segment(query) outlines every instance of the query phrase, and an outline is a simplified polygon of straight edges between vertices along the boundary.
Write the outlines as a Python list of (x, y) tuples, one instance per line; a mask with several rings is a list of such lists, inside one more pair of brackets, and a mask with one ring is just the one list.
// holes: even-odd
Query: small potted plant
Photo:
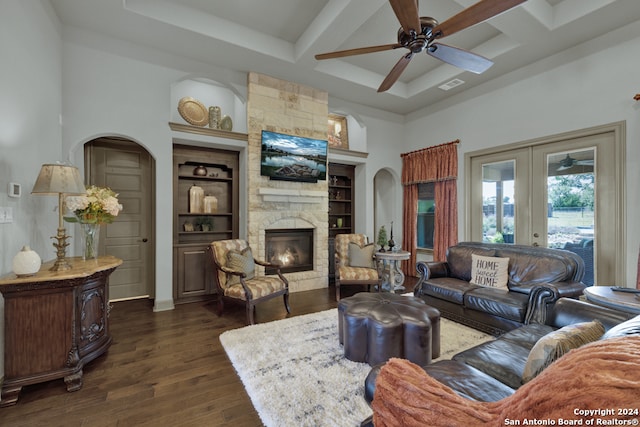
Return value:
[(211, 217), (197, 217), (195, 221), (196, 226), (199, 227), (200, 230), (204, 232), (208, 232), (213, 230), (213, 221)]
[(387, 241), (387, 233), (385, 227), (383, 226), (385, 225), (381, 226), (378, 232), (377, 240), (377, 244), (381, 246), (380, 250), (378, 251), (382, 252), (385, 252), (384, 246)]

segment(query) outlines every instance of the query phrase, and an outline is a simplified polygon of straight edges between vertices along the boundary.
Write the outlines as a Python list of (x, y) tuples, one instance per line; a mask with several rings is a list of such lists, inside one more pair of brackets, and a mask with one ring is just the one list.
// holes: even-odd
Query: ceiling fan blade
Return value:
[(441, 23), (434, 28), (432, 32), (436, 38), (440, 38), (448, 36), (491, 18), (512, 8), (522, 3), (527, 0), (482, 0), (477, 3), (463, 10), (457, 14)]
[(328, 53), (321, 54), (315, 55), (315, 59), (320, 60), (363, 54), (376, 52), (390, 50), (402, 47), (403, 46), (399, 44), (396, 43), (392, 44), (382, 45), (359, 48), (350, 49)]
[(377, 91), (378, 92), (383, 92), (391, 88), (398, 79), (405, 69), (414, 55), (410, 52), (400, 59), (392, 69), (381, 84)]
[(392, 8), (405, 33), (410, 34), (411, 30), (415, 31), (416, 35), (421, 33), (421, 28), (417, 0), (389, 0)]
[(468, 51), (458, 48), (439, 43), (434, 43), (425, 50), (427, 54), (441, 60), (442, 61), (460, 68), (477, 74), (481, 74), (493, 65), (492, 61), (484, 57)]

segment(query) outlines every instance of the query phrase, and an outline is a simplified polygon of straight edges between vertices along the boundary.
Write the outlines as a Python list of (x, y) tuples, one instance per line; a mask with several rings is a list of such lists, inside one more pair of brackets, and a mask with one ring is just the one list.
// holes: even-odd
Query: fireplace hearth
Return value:
[[(271, 229), (265, 230), (265, 261), (280, 264), (282, 273), (288, 273), (313, 270), (314, 253), (313, 255), (314, 228), (297, 229)], [(266, 268), (265, 274), (274, 274), (277, 272), (272, 268)]]

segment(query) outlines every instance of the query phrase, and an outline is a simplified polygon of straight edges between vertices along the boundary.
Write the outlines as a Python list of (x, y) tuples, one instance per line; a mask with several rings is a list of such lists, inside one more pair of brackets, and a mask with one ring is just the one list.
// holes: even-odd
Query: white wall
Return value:
[[(30, 194), (42, 164), (66, 160), (62, 154), (59, 118), (61, 111), (61, 48), (59, 23), (50, 8), (40, 2), (25, 2), (21, 0), (2, 0), (0, 4), (0, 56), (2, 63), (0, 70), (0, 190), (0, 206), (13, 208), (14, 223), (0, 224), (0, 276), (11, 272), (11, 261), (23, 245), (30, 245), (44, 260), (56, 257), (50, 236), (55, 235), (58, 224), (57, 207), (58, 197)], [(4, 376), (4, 301), (0, 295), (0, 377)], [(10, 182), (20, 183), (22, 187), (22, 198), (8, 198), (6, 185)]]
[[(627, 233), (627, 284), (633, 286), (636, 280), (636, 270), (640, 237), (640, 223), (637, 218), (640, 207), (640, 194), (637, 189), (640, 182), (640, 104), (632, 99), (640, 90), (638, 71), (640, 67), (640, 24), (636, 23), (585, 45), (515, 73), (491, 84), (495, 91), (477, 96), (453, 106), (437, 105), (427, 112), (413, 114), (406, 126), (405, 146), (410, 150), (458, 139), (462, 140), (458, 148), (460, 165), (458, 187), (459, 201), (459, 239), (464, 239), (465, 202), (464, 185), (464, 154), (467, 152), (620, 121), (626, 121)], [(605, 44), (616, 41), (616, 37), (632, 31), (639, 36), (635, 39), (604, 50)], [(528, 77), (527, 73), (541, 69), (541, 73)], [(586, 51), (591, 54), (581, 57)]]

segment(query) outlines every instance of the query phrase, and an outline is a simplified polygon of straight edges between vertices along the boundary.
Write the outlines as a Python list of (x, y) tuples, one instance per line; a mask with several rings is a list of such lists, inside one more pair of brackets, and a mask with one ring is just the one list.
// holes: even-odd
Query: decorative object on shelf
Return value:
[(83, 260), (90, 260), (97, 259), (98, 255), (100, 226), (103, 224), (111, 223), (123, 208), (118, 201), (116, 192), (107, 187), (92, 186), (87, 187), (85, 195), (66, 197), (65, 201), (67, 208), (73, 212), (74, 216), (68, 217), (64, 217), (66, 221), (79, 223), (82, 231), (81, 238), (83, 252), (82, 253)]
[(69, 237), (66, 233), (63, 223), (63, 217), (64, 195), (85, 193), (85, 188), (78, 169), (73, 166), (62, 164), (44, 164), (42, 167), (32, 190), (32, 194), (37, 194), (50, 195), (54, 194), (58, 195), (59, 203), (58, 209), (59, 219), (59, 223), (56, 236), (51, 238), (57, 240), (53, 245), (56, 249), (57, 258), (50, 271), (62, 271), (71, 269), (71, 265), (66, 260), (66, 247), (70, 244), (66, 242)]
[(209, 115), (207, 110), (201, 102), (191, 97), (184, 97), (179, 100), (178, 106), (178, 110), (183, 119), (194, 126), (206, 126), (209, 121)]
[(189, 213), (204, 213), (204, 190), (200, 187), (194, 184), (189, 190)]
[(200, 165), (196, 167), (193, 172), (193, 175), (198, 176), (207, 176), (207, 172), (208, 174), (207, 168), (201, 165)]
[(216, 197), (211, 195), (208, 195), (204, 197), (204, 203), (203, 201), (204, 209), (204, 213), (216, 213), (217, 211), (218, 205), (218, 201)]
[(337, 227), (340, 228), (343, 226), (343, 218), (339, 217), (341, 218), (337, 218)]
[(336, 186), (338, 185), (338, 180), (337, 176), (332, 176), (331, 179), (331, 185)]
[(232, 119), (227, 115), (226, 115), (221, 119), (220, 124), (220, 129), (227, 131), (232, 131), (233, 125)]
[(210, 106), (209, 109), (209, 127), (213, 129), (217, 129), (220, 128), (221, 116), (221, 108), (218, 106)]
[(378, 232), (377, 243), (380, 247), (381, 247), (379, 251), (381, 252), (385, 252), (385, 248), (384, 247), (387, 241), (387, 233), (384, 225), (382, 226), (381, 226)]
[(194, 227), (192, 223), (188, 222), (185, 222), (183, 225), (184, 231), (186, 232), (190, 232), (194, 231)]
[(347, 121), (346, 117), (338, 115), (333, 114), (329, 114), (328, 123), (328, 143), (330, 147), (345, 149), (349, 149), (348, 138), (347, 125)]
[(206, 232), (213, 231), (213, 219), (209, 217), (197, 217), (195, 221), (195, 225), (200, 228), (200, 231)]
[(395, 241), (394, 243), (393, 236), (393, 221), (391, 221), (390, 230), (390, 239), (388, 242), (389, 249), (390, 251), (394, 251)]
[(39, 271), (42, 263), (40, 256), (27, 245), (26, 245), (14, 256), (12, 263), (12, 271), (19, 277), (26, 277), (34, 275)]

